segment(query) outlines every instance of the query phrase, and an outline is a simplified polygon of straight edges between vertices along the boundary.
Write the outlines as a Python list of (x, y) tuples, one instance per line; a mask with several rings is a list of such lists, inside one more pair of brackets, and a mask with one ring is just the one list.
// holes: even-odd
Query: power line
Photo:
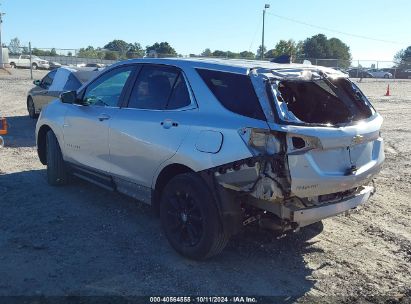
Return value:
[(312, 24), (301, 21), (287, 17), (267, 12), (267, 14), (272, 16), (292, 22), (296, 23), (315, 28), (328, 31), (337, 33), (353, 37), (369, 40), (393, 44), (404, 44), (399, 42), (380, 39), (366, 36), (349, 33), (329, 28)]

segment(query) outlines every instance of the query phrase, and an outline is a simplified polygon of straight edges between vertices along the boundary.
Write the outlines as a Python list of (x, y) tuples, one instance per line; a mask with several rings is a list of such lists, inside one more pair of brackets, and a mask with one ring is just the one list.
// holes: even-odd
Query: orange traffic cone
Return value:
[(390, 96), (390, 87), (388, 83), (387, 90), (385, 96)]

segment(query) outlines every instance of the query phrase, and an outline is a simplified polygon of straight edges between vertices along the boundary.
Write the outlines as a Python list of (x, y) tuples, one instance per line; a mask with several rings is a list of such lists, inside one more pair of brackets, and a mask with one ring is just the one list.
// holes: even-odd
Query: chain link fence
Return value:
[[(198, 58), (203, 56), (191, 54), (187, 56), (172, 54), (158, 54), (152, 51), (148, 55), (144, 51), (136, 52), (118, 52), (99, 48), (73, 49), (43, 48), (32, 48), (28, 46), (8, 51), (8, 56), (9, 66), (20, 68), (41, 68), (54, 69), (62, 66), (77, 67), (105, 67), (121, 60), (136, 58), (149, 57), (161, 58), (166, 57), (193, 57)], [(382, 78), (405, 79), (411, 79), (411, 61), (399, 64), (393, 61), (377, 60), (357, 60), (359, 59), (350, 60), (309, 58), (293, 58), (292, 63), (303, 63), (308, 61), (315, 65), (328, 67), (338, 69), (348, 73), (350, 77), (359, 78)], [(257, 60), (255, 57), (249, 57), (243, 58), (232, 55), (236, 53), (227, 52), (227, 56), (213, 57), (208, 58), (240, 59)], [(48, 65), (41, 66), (37, 63), (39, 60), (48, 62)], [(20, 60), (24, 57), (31, 54), (31, 58), (27, 64), (27, 60)], [(26, 63), (19, 63), (19, 60)]]

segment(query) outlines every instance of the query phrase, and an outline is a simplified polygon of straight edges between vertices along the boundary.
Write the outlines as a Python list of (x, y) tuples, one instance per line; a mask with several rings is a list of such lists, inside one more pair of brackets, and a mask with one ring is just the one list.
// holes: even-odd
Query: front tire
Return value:
[(16, 68), (16, 64), (13, 62), (11, 62), (10, 65), (11, 68), (14, 69)]
[(34, 102), (31, 96), (29, 96), (27, 102), (27, 107), (28, 113), (30, 118), (34, 119), (38, 118), (38, 116), (40, 115), (36, 114)]
[(47, 180), (50, 185), (54, 186), (58, 186), (66, 184), (68, 180), (68, 175), (65, 163), (63, 159), (60, 147), (56, 137), (54, 133), (51, 130), (47, 132), (46, 144), (47, 160)]
[(39, 69), (38, 68), (38, 65), (35, 63), (32, 64), (32, 69), (35, 70)]
[(198, 260), (203, 260), (219, 254), (225, 247), (229, 239), (229, 235), (225, 233), (221, 223), (220, 216), (214, 197), (202, 178), (193, 173), (184, 173), (176, 176), (167, 184), (163, 191), (161, 199), (160, 212), (161, 223), (166, 236), (172, 247), (180, 254), (188, 258)]

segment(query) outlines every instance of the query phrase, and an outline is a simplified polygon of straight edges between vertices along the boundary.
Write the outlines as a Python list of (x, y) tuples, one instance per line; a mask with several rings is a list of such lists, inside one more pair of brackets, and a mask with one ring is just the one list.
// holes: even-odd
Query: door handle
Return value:
[(170, 119), (166, 119), (159, 124), (162, 126), (166, 129), (170, 129), (172, 127), (177, 127), (178, 125), (178, 123), (173, 121)]
[(98, 117), (99, 121), (103, 121), (108, 120), (111, 118), (109, 115), (105, 114), (102, 114)]

